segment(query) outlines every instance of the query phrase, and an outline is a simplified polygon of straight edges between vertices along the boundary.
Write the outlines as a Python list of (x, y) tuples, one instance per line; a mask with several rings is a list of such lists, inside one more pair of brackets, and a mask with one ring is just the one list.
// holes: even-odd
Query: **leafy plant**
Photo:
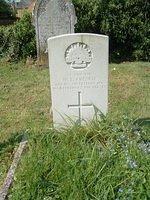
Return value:
[(0, 3), (0, 19), (7, 18), (15, 18), (15, 12), (12, 8), (5, 0), (1, 0)]
[(0, 35), (2, 39), (0, 39), (0, 54), (2, 55), (7, 54), (7, 56), (14, 60), (18, 60), (24, 58), (28, 58), (26, 57), (30, 56), (34, 57), (36, 54), (36, 48), (35, 31), (34, 27), (32, 23), (31, 15), (27, 12), (25, 12), (22, 18), (18, 21), (12, 26), (6, 27), (2, 27), (0, 30)]
[(150, 8), (150, 2), (147, 0), (143, 1), (143, 0), (93, 0), (94, 1), (86, 0), (73, 0), (76, 10), (78, 21), (76, 28), (76, 32), (89, 32), (94, 33), (105, 34), (110, 37), (110, 50), (111, 60), (145, 60), (150, 61), (150, 55), (149, 51), (150, 45), (150, 37), (149, 39), (150, 31), (150, 22), (149, 18), (150, 18), (149, 12)]
[(0, 57), (5, 55), (8, 51), (9, 49), (9, 45), (11, 41), (12, 33), (12, 26), (6, 26), (8, 27), (1, 26), (0, 29)]

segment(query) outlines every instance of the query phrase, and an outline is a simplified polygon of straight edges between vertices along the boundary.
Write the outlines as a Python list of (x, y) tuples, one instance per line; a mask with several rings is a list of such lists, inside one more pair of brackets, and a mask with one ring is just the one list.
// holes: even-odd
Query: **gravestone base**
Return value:
[(48, 67), (48, 54), (47, 54), (44, 53), (40, 55), (37, 60), (37, 66), (42, 67)]

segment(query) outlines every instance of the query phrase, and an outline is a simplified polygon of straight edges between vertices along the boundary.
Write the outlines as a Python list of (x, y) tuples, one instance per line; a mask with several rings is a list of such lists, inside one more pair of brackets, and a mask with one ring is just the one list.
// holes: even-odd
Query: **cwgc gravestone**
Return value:
[(53, 116), (53, 120), (55, 125), (65, 125), (69, 118), (76, 122), (80, 124), (84, 121), (88, 121), (92, 120), (95, 115), (95, 111), (96, 109), (100, 110), (103, 114), (107, 114), (108, 100), (108, 37), (103, 35), (89, 34), (68, 34), (66, 35), (59, 36), (48, 39), (49, 66), (50, 70), (51, 90), (52, 106)]
[(75, 10), (71, 0), (37, 0), (34, 10), (34, 22), (36, 30), (37, 51), (38, 60), (40, 64), (47, 64), (48, 60), (47, 49), (47, 40), (49, 37), (70, 33), (74, 33), (74, 28), (76, 21)]

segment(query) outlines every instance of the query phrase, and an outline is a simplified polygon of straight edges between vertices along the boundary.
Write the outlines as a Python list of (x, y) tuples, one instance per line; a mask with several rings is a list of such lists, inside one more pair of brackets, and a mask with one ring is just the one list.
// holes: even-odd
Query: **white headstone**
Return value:
[(76, 122), (81, 123), (83, 121), (87, 121), (92, 120), (95, 115), (95, 110), (97, 109), (101, 111), (104, 115), (107, 113), (108, 105), (108, 36), (93, 34), (86, 34), (70, 34), (54, 37), (48, 39), (49, 66), (50, 70), (51, 90), (52, 107), (54, 124), (58, 124), (65, 125), (70, 119)]

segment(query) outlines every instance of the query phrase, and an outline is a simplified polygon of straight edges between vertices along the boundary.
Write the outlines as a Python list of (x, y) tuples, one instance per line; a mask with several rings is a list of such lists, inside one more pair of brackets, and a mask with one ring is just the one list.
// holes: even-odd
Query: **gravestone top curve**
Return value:
[(37, 50), (37, 56), (39, 61), (44, 62), (48, 60), (47, 51), (47, 38), (55, 36), (65, 34), (74, 33), (74, 29), (77, 19), (75, 14), (75, 10), (74, 5), (73, 5), (71, 0), (37, 0), (34, 8), (33, 15), (34, 23), (36, 32)]

